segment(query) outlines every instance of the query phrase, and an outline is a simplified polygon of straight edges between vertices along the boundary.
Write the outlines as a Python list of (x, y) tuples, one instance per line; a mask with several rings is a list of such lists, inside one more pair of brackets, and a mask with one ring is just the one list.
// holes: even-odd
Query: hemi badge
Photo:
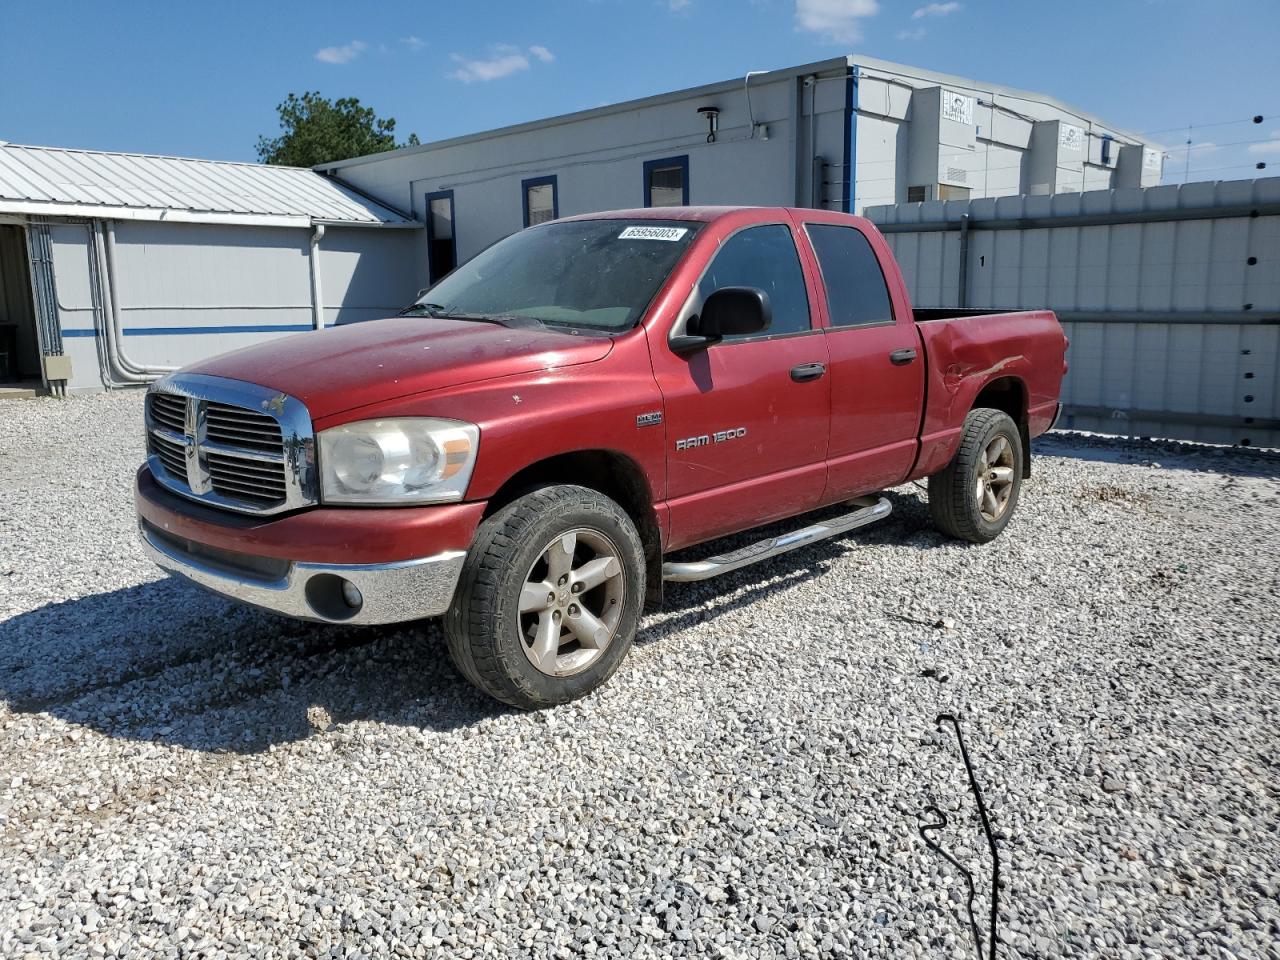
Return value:
[(639, 427), (658, 425), (662, 423), (663, 415), (661, 411), (655, 411), (642, 414), (636, 416), (636, 426)]

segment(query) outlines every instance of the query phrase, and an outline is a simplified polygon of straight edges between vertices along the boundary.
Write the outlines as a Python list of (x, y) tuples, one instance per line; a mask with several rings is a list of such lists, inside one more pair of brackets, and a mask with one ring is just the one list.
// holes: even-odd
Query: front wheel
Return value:
[(950, 536), (976, 543), (986, 543), (998, 536), (1010, 520), (1018, 501), (1022, 477), (1023, 449), (1020, 431), (1012, 419), (1003, 411), (980, 407), (969, 414), (964, 425), (961, 442), (953, 459), (942, 471), (929, 477), (928, 500), (931, 515), (937, 528)]
[(469, 681), (495, 698), (522, 709), (537, 709), (581, 698), (609, 680), (630, 648), (644, 600), (645, 564), (643, 547), (633, 522), (617, 503), (597, 491), (567, 484), (541, 488), (507, 505), (484, 522), (467, 557), (453, 606), (445, 618), (445, 633), (451, 658)]

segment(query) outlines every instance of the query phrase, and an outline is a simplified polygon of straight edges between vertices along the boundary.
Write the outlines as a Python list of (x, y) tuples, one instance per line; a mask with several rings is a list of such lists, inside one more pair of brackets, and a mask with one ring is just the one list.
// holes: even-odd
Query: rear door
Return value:
[(678, 355), (669, 350), (667, 329), (655, 329), (651, 345), (655, 374), (665, 402), (671, 549), (799, 513), (818, 505), (824, 485), (830, 410), (830, 393), (825, 340), (810, 303), (817, 283), (803, 268), (790, 222), (757, 223), (734, 230), (722, 239), (677, 325), (713, 291), (730, 285), (763, 288), (771, 300), (773, 325), (761, 334), (730, 338), (692, 354)]
[(829, 441), (827, 486), (821, 500), (828, 503), (904, 482), (915, 459), (924, 393), (924, 356), (910, 309), (903, 296), (892, 297), (878, 256), (892, 256), (880, 236), (862, 230), (850, 219), (823, 221), (804, 219), (805, 254), (813, 258), (821, 280), (820, 308), (825, 316), (831, 385), (831, 436)]

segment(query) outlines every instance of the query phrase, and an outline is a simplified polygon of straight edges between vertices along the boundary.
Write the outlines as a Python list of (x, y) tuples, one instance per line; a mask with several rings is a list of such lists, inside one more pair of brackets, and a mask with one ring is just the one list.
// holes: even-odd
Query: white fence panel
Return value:
[(915, 304), (925, 307), (1051, 308), (1057, 311), (1071, 340), (1070, 371), (1064, 384), (1065, 426), (1122, 434), (1280, 447), (1280, 177), (1255, 180), (874, 207), (865, 212), (884, 231), (902, 267)]

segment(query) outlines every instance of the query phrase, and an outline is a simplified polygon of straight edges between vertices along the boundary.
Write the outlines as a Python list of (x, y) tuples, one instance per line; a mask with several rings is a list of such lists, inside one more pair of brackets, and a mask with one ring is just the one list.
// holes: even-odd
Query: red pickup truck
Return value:
[[(1067, 342), (1053, 313), (913, 312), (898, 268), (881, 234), (865, 219), (807, 208), (664, 208), (601, 213), (540, 224), (495, 244), (427, 290), (402, 316), (284, 338), (194, 365), (153, 384), (146, 399), (147, 462), (137, 473), (136, 502), (144, 548), (161, 567), (223, 595), (289, 616), (328, 623), (376, 624), (443, 615), (449, 653), (468, 680), (506, 703), (532, 709), (579, 698), (608, 680), (627, 652), (646, 604), (660, 602), (663, 580), (700, 580), (881, 519), (891, 507), (876, 491), (928, 476), (931, 515), (947, 535), (988, 542), (1007, 525), (1030, 467), (1029, 441), (1055, 422)], [(673, 551), (843, 502), (849, 511), (727, 554), (685, 562), (663, 561)]]

